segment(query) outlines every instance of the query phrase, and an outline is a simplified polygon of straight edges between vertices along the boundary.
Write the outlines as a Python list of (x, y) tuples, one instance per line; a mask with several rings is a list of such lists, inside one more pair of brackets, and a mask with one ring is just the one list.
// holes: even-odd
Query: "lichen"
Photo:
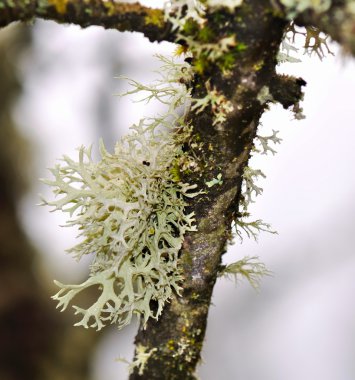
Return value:
[(265, 86), (263, 86), (260, 90), (257, 96), (257, 100), (262, 104), (264, 104), (268, 102), (273, 101), (273, 97), (271, 93), (270, 95), (269, 87)]
[(203, 3), (209, 8), (213, 10), (215, 9), (226, 8), (231, 12), (232, 12), (243, 3), (243, 0), (204, 0)]
[(279, 63), (286, 62), (297, 63), (302, 61), (290, 53), (298, 54), (299, 50), (295, 45), (297, 35), (303, 39), (304, 54), (311, 56), (315, 53), (321, 61), (327, 54), (334, 55), (328, 44), (328, 36), (321, 32), (321, 30), (313, 26), (308, 26), (304, 28), (297, 27), (294, 22), (291, 22), (286, 30), (284, 38), (281, 44), (279, 53), (277, 58)]
[(234, 263), (228, 265), (223, 268), (219, 274), (219, 275), (232, 276), (238, 281), (240, 277), (245, 278), (255, 290), (259, 288), (261, 279), (265, 276), (269, 276), (272, 274), (266, 267), (264, 263), (260, 262), (258, 257), (255, 256), (251, 257), (247, 256), (242, 259)]
[(143, 375), (144, 371), (145, 368), (149, 359), (152, 355), (153, 353), (157, 351), (157, 348), (153, 348), (149, 350), (148, 349), (148, 348), (143, 346), (143, 345), (138, 344), (136, 348), (136, 352), (134, 361), (129, 365), (129, 372), (132, 373), (136, 367), (138, 369), (138, 373), (139, 375)]
[(191, 110), (196, 112), (198, 114), (202, 112), (206, 109), (210, 109), (213, 115), (213, 125), (217, 127), (224, 123), (227, 118), (227, 115), (235, 109), (231, 101), (228, 100), (223, 94), (215, 88), (211, 87), (210, 82), (206, 82), (206, 96), (199, 98), (192, 98), (192, 105)]
[(216, 185), (221, 185), (223, 184), (222, 175), (220, 172), (216, 177), (217, 178), (213, 178), (211, 181), (207, 181), (206, 183), (207, 187), (211, 188), (212, 187)]
[(255, 147), (255, 151), (264, 155), (268, 154), (269, 151), (272, 155), (276, 154), (276, 150), (272, 147), (270, 143), (272, 143), (276, 145), (281, 143), (282, 139), (278, 137), (278, 135), (279, 131), (273, 130), (272, 129), (272, 133), (273, 134), (264, 136), (259, 134), (256, 136), (257, 140), (257, 142), (259, 142), (260, 147)]
[(287, 16), (291, 19), (293, 18), (300, 13), (308, 9), (312, 9), (317, 12), (319, 13), (327, 11), (330, 7), (333, 1), (329, 0), (280, 0), (282, 4), (286, 7), (287, 11)]
[(174, 292), (179, 294), (182, 278), (178, 256), (186, 231), (195, 231), (194, 216), (186, 212), (187, 199), (198, 194), (192, 190), (197, 186), (177, 181), (171, 170), (179, 159), (188, 160), (187, 155), (182, 148), (190, 136), (191, 128), (184, 123), (184, 117), (178, 114), (177, 108), (183, 106), (189, 95), (188, 90), (181, 90), (185, 85), (180, 82), (181, 75), (187, 75), (187, 63), (178, 64), (169, 59), (160, 57), (163, 62), (162, 72), (168, 77), (160, 79), (166, 84), (162, 88), (159, 82), (152, 86), (144, 86), (132, 80), (134, 88), (131, 92), (149, 91), (148, 99), (157, 98), (162, 102), (171, 104), (166, 114), (158, 118), (144, 119), (131, 127), (131, 133), (118, 141), (113, 154), (109, 153), (101, 141), (100, 145), (101, 161), (93, 162), (90, 148), (80, 147), (78, 163), (65, 155), (62, 159), (62, 164), (51, 169), (54, 180), (44, 180), (60, 198), (42, 202), (67, 214), (70, 218), (66, 225), (79, 227), (81, 242), (67, 251), (78, 259), (87, 255), (93, 255), (89, 279), (78, 285), (65, 285), (55, 281), (61, 290), (52, 298), (58, 302), (58, 306), (64, 311), (77, 294), (93, 285), (101, 290), (99, 298), (87, 309), (74, 306), (76, 313), (83, 317), (75, 326), (93, 327), (99, 330), (107, 323), (116, 323), (120, 329), (129, 323), (134, 315), (141, 316), (144, 325), (149, 318), (158, 319), (166, 302)]

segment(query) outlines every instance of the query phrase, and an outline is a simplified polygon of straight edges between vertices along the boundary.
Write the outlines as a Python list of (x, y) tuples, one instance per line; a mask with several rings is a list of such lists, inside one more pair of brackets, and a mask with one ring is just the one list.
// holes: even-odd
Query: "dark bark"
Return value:
[[(183, 297), (174, 297), (164, 311), (162, 316), (158, 322), (150, 321), (146, 329), (141, 329), (136, 338), (135, 345), (144, 346), (148, 351), (155, 348), (141, 376), (136, 369), (129, 380), (147, 379), (152, 380), (164, 379), (175, 380), (195, 379), (195, 368), (200, 359), (200, 354), (205, 334), (208, 313), (213, 289), (226, 245), (231, 235), (231, 223), (238, 215), (238, 206), (241, 195), (242, 173), (250, 155), (259, 120), (268, 104), (261, 104), (256, 98), (263, 86), (274, 87), (276, 97), (286, 107), (299, 101), (301, 96), (300, 86), (295, 78), (275, 78), (276, 56), (287, 22), (273, 16), (269, 3), (256, 0), (245, 0), (240, 8), (232, 15), (222, 11), (208, 16), (208, 26), (213, 30), (216, 40), (227, 34), (235, 33), (239, 42), (248, 47), (238, 55), (235, 67), (230, 77), (226, 77), (216, 65), (212, 65), (205, 74), (196, 78), (193, 89), (193, 97), (202, 97), (206, 91), (205, 84), (208, 80), (212, 88), (218, 89), (233, 103), (234, 111), (228, 115), (227, 121), (218, 128), (213, 126), (212, 114), (205, 112), (188, 116), (194, 127), (194, 134), (205, 143), (202, 150), (194, 153), (200, 157), (200, 172), (186, 177), (186, 181), (199, 184), (200, 188), (208, 191), (190, 206), (196, 215), (198, 231), (186, 235), (181, 255), (181, 263), (184, 269)], [(207, 189), (205, 182), (217, 176), (221, 172), (224, 184)], [(233, 22), (238, 19), (244, 22)]]
[[(210, 63), (197, 76), (193, 84), (193, 94), (195, 98), (204, 97), (206, 90), (206, 83), (223, 94), (234, 105), (234, 111), (229, 114), (225, 123), (217, 128), (213, 125), (213, 114), (207, 110), (199, 114), (191, 113), (189, 119), (194, 127), (194, 137), (203, 144), (194, 154), (199, 157), (199, 172), (184, 176), (184, 181), (198, 185), (207, 192), (195, 199), (190, 208), (196, 215), (198, 231), (186, 234), (181, 254), (181, 264), (184, 276), (182, 297), (175, 296), (165, 308), (159, 321), (148, 321), (146, 330), (140, 329), (136, 338), (136, 345), (151, 353), (142, 375), (136, 367), (129, 379), (170, 380), (195, 379), (195, 369), (199, 360), (205, 334), (208, 314), (212, 293), (225, 248), (231, 235), (231, 222), (240, 216), (238, 206), (241, 200), (242, 173), (250, 157), (260, 118), (268, 106), (266, 102), (258, 100), (258, 96), (263, 88), (267, 88), (273, 99), (279, 102), (286, 108), (297, 105), (302, 97), (301, 87), (305, 84), (302, 79), (276, 75), (275, 68), (278, 48), (288, 23), (284, 8), (278, 0), (244, 0), (232, 15), (223, 9), (207, 15), (207, 25), (212, 29), (214, 42), (231, 34), (246, 48), (234, 55), (236, 61), (230, 76), (223, 74), (220, 63)], [(24, 1), (0, 1), (0, 26), (16, 20), (27, 20), (37, 17), (78, 24), (84, 27), (91, 25), (100, 25), (106, 28), (143, 32), (151, 41), (174, 40), (170, 25), (163, 21), (162, 11), (149, 9), (136, 4), (126, 4), (93, 0), (78, 2), (73, 0), (29, 1), (24, 7)], [(354, 34), (354, 14), (347, 1), (334, 0), (330, 9), (322, 14), (309, 10), (299, 15), (296, 21), (298, 25), (314, 26), (329, 34), (353, 55), (355, 51)], [(223, 184), (207, 189), (206, 182), (222, 173)]]
[(333, 0), (331, 6), (327, 11), (319, 12), (313, 9), (308, 9), (297, 16), (295, 21), (298, 26), (316, 27), (329, 36), (343, 47), (345, 51), (355, 56), (355, 15), (354, 2), (350, 0)]
[(88, 27), (94, 25), (101, 26), (107, 29), (115, 29), (121, 31), (141, 32), (152, 41), (159, 41), (166, 40), (173, 41), (173, 35), (170, 33), (171, 25), (164, 21), (164, 12), (160, 9), (154, 9), (143, 6), (138, 3), (128, 3), (111, 1), (95, 0), (78, 1), (76, 0), (49, 0), (45, 1), (33, 0), (26, 1), (20, 0), (2, 0), (0, 3), (0, 27), (6, 26), (14, 21), (29, 21), (35, 18), (41, 18), (47, 20), (53, 20), (57, 22), (76, 24), (82, 27)]

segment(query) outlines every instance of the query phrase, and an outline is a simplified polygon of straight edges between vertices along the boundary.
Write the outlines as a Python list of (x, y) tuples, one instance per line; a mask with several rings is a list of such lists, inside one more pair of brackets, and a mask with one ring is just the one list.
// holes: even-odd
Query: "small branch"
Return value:
[(146, 7), (138, 3), (126, 3), (116, 2), (112, 0), (107, 1), (101, 0), (87, 0), (83, 1), (73, 0), (30, 0), (26, 1), (18, 0), (2, 0), (0, 3), (0, 27), (3, 27), (15, 21), (28, 21), (34, 18), (39, 18), (47, 20), (52, 20), (61, 23), (68, 23), (80, 25), (82, 27), (88, 27), (94, 25), (101, 26), (107, 29), (115, 29), (122, 31), (141, 32), (152, 41), (173, 41), (174, 36), (171, 32), (171, 25), (164, 20), (164, 15), (163, 10)]
[[(145, 329), (140, 328), (135, 340), (136, 346), (148, 353), (154, 349), (142, 373), (135, 367), (129, 380), (196, 380), (195, 370), (201, 356), (201, 351), (206, 331), (207, 320), (213, 288), (221, 265), (221, 258), (232, 235), (232, 222), (238, 218), (242, 191), (243, 173), (252, 152), (260, 118), (268, 104), (259, 101), (257, 97), (263, 87), (268, 87), (275, 74), (276, 57), (287, 23), (270, 12), (270, 1), (244, 0), (234, 14), (223, 8), (207, 15), (206, 27), (212, 32), (212, 43), (223, 40), (236, 41), (233, 37), (238, 36), (241, 49), (238, 51), (233, 44), (227, 52), (219, 51), (226, 58), (235, 58), (227, 76), (220, 65), (221, 61), (210, 59), (205, 67), (201, 67), (191, 84), (191, 91), (195, 103), (202, 107), (191, 107), (187, 120), (193, 127), (191, 144), (187, 144), (186, 149), (190, 151), (197, 169), (182, 174), (182, 182), (196, 184), (203, 192), (189, 204), (188, 212), (194, 212), (198, 231), (185, 233), (179, 259), (183, 278), (181, 296), (174, 295), (158, 321), (149, 320)], [(192, 61), (196, 67), (202, 55), (195, 51)], [(187, 43), (200, 43), (193, 34)], [(216, 121), (220, 111), (224, 119)], [(137, 348), (135, 361), (140, 354)], [(235, 23), (239, 16), (242, 21)]]
[[(305, 12), (296, 19), (297, 25), (304, 26), (308, 26), (312, 25), (317, 27), (325, 33), (329, 35), (334, 40), (338, 42), (345, 50), (355, 56), (355, 10), (350, 8), (350, 2), (341, 2), (341, 5), (334, 5), (326, 12), (319, 14), (313, 11), (309, 11)], [(334, 3), (338, 3), (335, 0)]]
[(285, 109), (296, 104), (301, 100), (303, 96), (302, 87), (306, 85), (306, 82), (301, 78), (297, 78), (285, 75), (275, 75), (270, 82), (270, 92), (274, 100), (280, 103)]
[[(300, 26), (311, 26), (316, 27), (336, 41), (343, 47), (345, 51), (355, 56), (355, 11), (354, 2), (350, 0), (332, 0), (332, 5), (326, 11), (317, 11), (316, 6), (308, 8), (298, 15), (295, 19), (295, 23)], [(283, 9), (285, 12), (285, 7), (281, 4), (283, 0), (279, 0), (276, 6), (278, 10)]]

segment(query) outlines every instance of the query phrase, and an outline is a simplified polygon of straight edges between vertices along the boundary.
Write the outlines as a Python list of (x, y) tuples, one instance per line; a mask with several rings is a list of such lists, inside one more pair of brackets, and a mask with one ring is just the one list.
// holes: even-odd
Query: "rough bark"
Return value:
[(335, 41), (336, 41), (343, 47), (345, 51), (355, 56), (355, 2), (352, 0), (333, 0), (331, 5), (327, 11), (319, 12), (313, 9), (308, 9), (297, 16), (295, 21), (297, 25), (302, 26), (316, 27), (328, 35)]
[[(286, 24), (284, 20), (274, 16), (269, 3), (256, 0), (245, 0), (240, 8), (232, 15), (223, 10), (208, 16), (208, 24), (213, 30), (217, 39), (228, 33), (235, 33), (239, 42), (246, 45), (247, 49), (240, 54), (231, 76), (227, 77), (214, 65), (205, 75), (199, 75), (194, 84), (193, 95), (199, 97), (204, 95), (206, 82), (223, 93), (234, 104), (234, 111), (229, 115), (227, 120), (219, 129), (213, 126), (212, 114), (205, 112), (188, 116), (194, 127), (194, 134), (205, 143), (202, 150), (194, 153), (201, 159), (201, 173), (185, 177), (189, 183), (198, 183), (200, 188), (206, 189), (205, 181), (215, 177), (222, 172), (223, 184), (212, 187), (191, 206), (196, 215), (198, 231), (186, 235), (181, 255), (181, 263), (184, 269), (183, 297), (174, 297), (164, 311), (159, 322), (151, 321), (145, 330), (141, 329), (136, 338), (135, 345), (145, 347), (148, 352), (155, 347), (141, 376), (138, 369), (130, 376), (130, 380), (147, 379), (151, 380), (166, 379), (172, 380), (195, 379), (195, 368), (200, 359), (200, 354), (205, 334), (208, 313), (213, 289), (226, 245), (231, 235), (231, 223), (238, 215), (238, 206), (241, 195), (242, 174), (250, 156), (260, 117), (267, 106), (256, 99), (263, 86), (272, 86), (276, 97), (285, 107), (297, 103), (302, 95), (300, 89), (304, 82), (291, 77), (277, 77), (275, 73), (276, 57)], [(234, 22), (239, 19), (244, 22)]]
[[(86, 27), (96, 25), (121, 31), (132, 31), (141, 32), (152, 41), (174, 41), (175, 36), (171, 29), (171, 24), (164, 19), (164, 14), (162, 10), (149, 8), (137, 3), (124, 3), (112, 1), (94, 0), (79, 1), (73, 0), (30, 0), (26, 1), (18, 0), (0, 0), (0, 27), (3, 27), (15, 21), (30, 21), (36, 18), (56, 21), (62, 23), (71, 23)], [(330, 35), (332, 39), (340, 43), (344, 49), (354, 55), (355, 51), (355, 8), (353, 0), (333, 0), (330, 8), (325, 12), (319, 12), (309, 9), (297, 16), (296, 23), (301, 26), (310, 26), (317, 27), (325, 33)], [(285, 16), (285, 8), (280, 0), (273, 0), (269, 6), (276, 15), (279, 11)]]
[[(185, 182), (198, 184), (200, 188), (208, 190), (190, 205), (196, 216), (198, 231), (186, 235), (181, 255), (184, 277), (182, 297), (174, 296), (166, 307), (159, 321), (149, 321), (146, 329), (139, 329), (135, 344), (152, 353), (141, 375), (136, 367), (129, 379), (170, 380), (195, 379), (195, 369), (199, 360), (206, 329), (207, 318), (213, 289), (226, 245), (231, 235), (231, 222), (239, 216), (238, 205), (241, 199), (242, 172), (249, 160), (260, 117), (267, 108), (267, 103), (257, 99), (262, 88), (267, 88), (274, 99), (286, 108), (297, 104), (302, 96), (301, 87), (306, 84), (302, 79), (276, 75), (275, 70), (278, 48), (288, 22), (284, 8), (278, 0), (244, 0), (233, 14), (220, 10), (208, 15), (208, 26), (212, 29), (215, 41), (232, 33), (247, 47), (238, 54), (236, 64), (230, 76), (224, 75), (219, 66), (213, 64), (197, 76), (193, 84), (193, 96), (197, 98), (205, 95), (207, 83), (225, 95), (234, 104), (234, 111), (229, 114), (225, 123), (217, 129), (213, 124), (213, 115), (208, 111), (198, 114), (190, 113), (189, 119), (194, 127), (194, 137), (203, 143), (201, 149), (193, 153), (199, 157), (200, 171), (184, 177)], [(150, 10), (137, 4), (125, 4), (95, 0), (77, 2), (69, 0), (55, 1), (28, 1), (25, 7), (22, 1), (0, 1), (0, 26), (16, 20), (27, 20), (37, 17), (78, 24), (82, 26), (100, 25), (106, 28), (142, 32), (151, 40), (173, 40), (170, 25), (163, 21), (162, 12), (158, 10)], [(354, 12), (349, 1), (334, 0), (330, 9), (322, 13), (309, 10), (298, 15), (296, 22), (300, 25), (315, 26), (328, 33), (354, 55)], [(218, 173), (222, 174), (223, 184), (206, 189), (206, 181), (216, 177)]]
[(170, 33), (171, 25), (164, 21), (164, 12), (160, 9), (154, 9), (143, 6), (138, 3), (128, 3), (111, 1), (95, 0), (78, 1), (76, 0), (30, 0), (26, 1), (20, 0), (2, 0), (0, 3), (0, 27), (6, 26), (14, 21), (30, 21), (35, 18), (39, 18), (47, 20), (52, 20), (61, 23), (68, 23), (80, 25), (82, 27), (88, 27), (94, 25), (101, 26), (108, 29), (115, 29), (121, 31), (131, 31), (141, 32), (152, 41), (173, 40), (173, 35)]

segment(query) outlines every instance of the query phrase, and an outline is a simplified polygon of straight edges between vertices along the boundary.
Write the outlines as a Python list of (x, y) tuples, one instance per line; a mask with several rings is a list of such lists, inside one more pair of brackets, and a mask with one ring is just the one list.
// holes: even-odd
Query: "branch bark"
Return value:
[[(217, 127), (213, 125), (213, 114), (206, 109), (200, 113), (190, 113), (189, 118), (192, 123), (195, 136), (203, 142), (203, 149), (195, 152), (195, 156), (200, 157), (201, 172), (190, 175), (184, 179), (190, 183), (197, 183), (200, 189), (206, 189), (206, 194), (201, 195), (191, 206), (196, 215), (198, 231), (186, 235), (181, 253), (181, 261), (184, 277), (182, 297), (174, 296), (158, 321), (149, 321), (146, 330), (140, 329), (135, 341), (137, 347), (142, 347), (151, 354), (142, 375), (136, 367), (129, 380), (147, 379), (152, 380), (190, 380), (195, 379), (195, 368), (200, 359), (201, 350), (205, 334), (208, 314), (213, 289), (221, 263), (221, 258), (231, 236), (231, 222), (239, 216), (238, 205), (241, 199), (242, 173), (249, 160), (260, 117), (267, 108), (267, 104), (257, 100), (259, 93), (264, 86), (273, 87), (283, 105), (290, 105), (299, 101), (302, 95), (296, 78), (275, 78), (276, 57), (287, 22), (273, 15), (269, 1), (245, 0), (233, 15), (223, 10), (207, 15), (208, 27), (212, 29), (216, 40), (234, 33), (238, 37), (238, 42), (247, 46), (246, 50), (240, 53), (234, 69), (230, 76), (226, 76), (217, 65), (210, 67), (207, 72), (196, 77), (193, 88), (193, 95), (196, 99), (206, 94), (206, 83), (223, 94), (233, 104), (234, 108), (223, 125)], [(215, 178), (221, 172), (224, 184), (207, 189), (205, 181)], [(234, 22), (239, 19), (244, 22)]]
[(306, 82), (301, 78), (296, 78), (285, 75), (275, 75), (270, 82), (270, 93), (275, 101), (279, 102), (286, 109), (297, 104), (302, 97), (302, 87), (306, 85)]
[(171, 24), (164, 21), (164, 12), (160, 9), (154, 9), (143, 6), (138, 3), (124, 3), (112, 1), (94, 0), (79, 1), (75, 0), (30, 0), (26, 1), (18, 0), (2, 0), (0, 3), (0, 27), (3, 27), (15, 21), (29, 21), (35, 18), (39, 18), (47, 20), (52, 20), (61, 23), (69, 23), (87, 27), (94, 25), (101, 26), (107, 29), (115, 29), (119, 31), (141, 32), (152, 41), (173, 41), (174, 37), (171, 31)]
[[(295, 20), (296, 24), (300, 26), (312, 27), (316, 27), (328, 35), (342, 46), (346, 52), (355, 55), (355, 3), (351, 0), (333, 0), (329, 9), (323, 12), (319, 12), (314, 9), (310, 8), (299, 14)], [(279, 1), (279, 7), (282, 7), (280, 3)]]

